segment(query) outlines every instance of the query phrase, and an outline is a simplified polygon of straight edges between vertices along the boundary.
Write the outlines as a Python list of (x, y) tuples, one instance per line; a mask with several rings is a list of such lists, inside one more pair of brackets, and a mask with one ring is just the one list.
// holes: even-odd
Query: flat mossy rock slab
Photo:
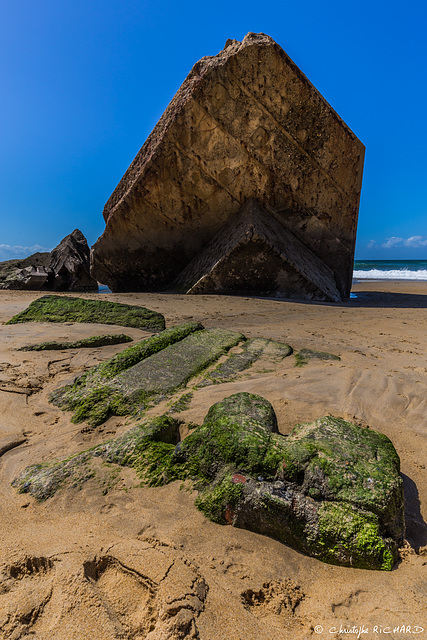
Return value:
[(245, 339), (243, 335), (231, 330), (214, 328), (192, 333), (183, 340), (172, 345), (136, 365), (114, 379), (114, 385), (121, 389), (125, 397), (132, 397), (142, 389), (150, 394), (158, 393), (165, 394), (184, 385), (191, 378), (213, 363), (222, 355), (226, 354), (229, 349)]
[(38, 322), (74, 322), (108, 324), (138, 328), (150, 331), (162, 331), (165, 327), (165, 320), (163, 315), (145, 308), (102, 300), (89, 300), (77, 297), (48, 295), (40, 298), (32, 302), (27, 308), (9, 320), (6, 324), (13, 324), (33, 321)]
[(399, 472), (399, 458), (391, 442), (386, 436), (336, 418), (323, 417), (310, 424), (300, 425), (287, 437), (277, 432), (277, 423), (273, 407), (263, 397), (241, 392), (211, 406), (202, 425), (196, 427), (185, 440), (180, 441), (180, 421), (168, 415), (148, 419), (118, 438), (64, 461), (49, 465), (35, 465), (23, 471), (13, 484), (22, 492), (28, 492), (40, 500), (46, 499), (64, 484), (78, 486), (93, 475), (90, 463), (95, 456), (112, 463), (134, 467), (144, 481), (153, 487), (178, 479), (190, 480), (199, 491), (195, 504), (208, 517), (218, 523), (229, 524), (273, 537), (303, 553), (330, 563), (368, 569), (390, 570), (397, 560), (404, 533), (404, 509), (402, 481)]
[(246, 338), (242, 334), (224, 329), (204, 329), (199, 323), (187, 323), (166, 330), (131, 347), (77, 379), (73, 385), (62, 388), (51, 394), (50, 399), (57, 405), (74, 411), (73, 422), (86, 420), (94, 426), (103, 422), (111, 415), (125, 415), (137, 410), (142, 410), (164, 398), (183, 386), (192, 378), (214, 362), (231, 348)]
[(56, 350), (61, 350), (81, 348), (92, 348), (120, 344), (134, 341), (131, 337), (124, 334), (109, 334), (107, 335), (95, 336), (72, 342), (68, 342), (50, 341), (33, 345), (27, 345), (17, 350), (22, 351), (33, 351)]
[(280, 360), (292, 354), (293, 350), (288, 344), (264, 338), (254, 338), (246, 341), (241, 347), (240, 353), (233, 353), (228, 356), (227, 360), (221, 363), (202, 380), (197, 386), (203, 387), (233, 380), (238, 374), (249, 368), (259, 359), (263, 357), (269, 360), (276, 361)]
[[(91, 465), (91, 461), (95, 458), (101, 458), (107, 462), (125, 466), (135, 467), (150, 485), (159, 485), (181, 476), (178, 465), (173, 469), (170, 463), (175, 446), (179, 439), (179, 433), (180, 421), (168, 416), (159, 416), (148, 420), (134, 427), (120, 437), (97, 446), (65, 460), (41, 465), (33, 465), (25, 469), (12, 483), (20, 493), (28, 493), (41, 502), (52, 496), (63, 486), (78, 487), (95, 475)], [(163, 477), (164, 468), (161, 463), (163, 462), (169, 473)]]
[(296, 366), (302, 366), (306, 364), (311, 360), (323, 360), (325, 361), (330, 360), (339, 361), (342, 359), (338, 356), (327, 352), (321, 352), (306, 348), (303, 348), (294, 354), (296, 359)]

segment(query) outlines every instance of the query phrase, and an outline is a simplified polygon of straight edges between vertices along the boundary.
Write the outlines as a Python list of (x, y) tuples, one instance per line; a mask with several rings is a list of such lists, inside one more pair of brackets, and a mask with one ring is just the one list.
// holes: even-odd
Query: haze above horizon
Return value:
[(2, 150), (0, 157), (1, 226), (0, 241), (0, 260), (22, 257), (39, 250), (50, 250), (75, 228), (81, 229), (91, 246), (104, 229), (103, 206), (196, 60), (206, 55), (216, 55), (228, 38), (242, 40), (248, 31), (268, 33), (281, 46), (366, 146), (365, 164), (355, 259), (423, 259), (427, 257), (427, 170), (425, 110), (427, 91), (425, 80), (427, 61), (425, 38), (427, 6), (419, 0), (402, 5), (395, 2), (319, 2), (292, 3), (241, 1), (204, 4), (192, 1), (180, 3), (145, 0), (77, 0), (67, 4), (54, 0), (35, 3), (31, 0), (6, 0), (2, 7), (0, 25), (1, 72), (3, 95), (0, 110)]

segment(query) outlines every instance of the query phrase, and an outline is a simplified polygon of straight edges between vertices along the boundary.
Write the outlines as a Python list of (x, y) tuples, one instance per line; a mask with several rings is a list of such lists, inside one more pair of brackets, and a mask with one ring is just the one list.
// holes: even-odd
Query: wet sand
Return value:
[[(182, 296), (163, 294), (100, 294), (104, 299), (142, 305), (165, 314), (167, 326), (191, 320), (241, 331), (248, 337), (261, 336), (287, 342), (296, 350), (304, 347), (339, 354), (341, 361), (312, 362), (298, 369), (292, 356), (275, 365), (259, 363), (252, 372), (235, 381), (199, 389), (181, 418), (200, 423), (211, 404), (240, 390), (263, 395), (274, 405), (281, 433), (287, 434), (295, 424), (329, 414), (374, 428), (391, 438), (401, 459), (405, 491), (407, 540), (400, 563), (389, 573), (331, 566), (304, 556), (272, 539), (208, 521), (194, 506), (195, 493), (177, 482), (158, 488), (141, 487), (134, 471), (100, 464), (95, 477), (79, 487), (62, 489), (43, 504), (15, 490), (10, 483), (24, 467), (66, 457), (125, 432), (131, 424), (125, 418), (112, 418), (96, 430), (71, 423), (69, 414), (48, 403), (48, 392), (73, 380), (79, 373), (127, 347), (123, 345), (66, 351), (22, 352), (16, 348), (48, 340), (73, 340), (106, 333), (126, 333), (136, 340), (149, 335), (137, 329), (96, 325), (30, 323), (0, 327), (0, 638), (34, 640), (87, 640), (199, 638), (203, 640), (268, 640), (357, 637), (352, 627), (364, 627), (363, 638), (427, 638), (426, 598), (427, 594), (427, 485), (425, 468), (427, 447), (427, 282), (367, 282), (354, 284), (356, 298), (340, 304), (290, 302), (281, 300), (216, 296)], [(42, 293), (0, 291), (0, 322), (4, 323)]]

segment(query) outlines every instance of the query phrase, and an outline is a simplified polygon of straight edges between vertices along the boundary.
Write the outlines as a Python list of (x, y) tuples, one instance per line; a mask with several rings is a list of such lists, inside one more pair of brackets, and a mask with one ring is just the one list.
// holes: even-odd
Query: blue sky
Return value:
[(405, 258), (422, 259), (427, 257), (427, 82), (427, 54), (426, 50), (427, 6), (423, 0), (402, 2), (336, 0), (274, 1), (169, 2), (152, 0), (3, 0), (0, 10), (0, 226), (0, 261), (50, 249), (75, 228), (80, 228), (92, 245), (104, 229), (102, 211), (104, 204), (194, 63), (202, 56), (216, 54), (229, 38), (241, 40), (248, 31), (268, 33), (280, 44), (367, 147), (358, 232), (356, 258)]

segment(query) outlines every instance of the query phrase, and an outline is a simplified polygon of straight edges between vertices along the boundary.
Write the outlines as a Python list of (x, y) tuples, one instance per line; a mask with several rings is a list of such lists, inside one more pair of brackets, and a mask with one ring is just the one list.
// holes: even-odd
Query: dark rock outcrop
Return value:
[[(115, 291), (169, 289), (174, 280), (252, 197), (272, 216), (271, 224), (280, 231), (278, 241), (281, 259), (273, 268), (282, 269), (284, 263), (296, 266), (284, 249), (290, 234), (299, 242), (297, 253), (308, 268), (301, 281), (295, 282), (295, 294), (305, 295), (308, 281), (312, 286), (318, 271), (316, 264), (323, 264), (322, 275), (328, 274), (328, 288), (336, 288), (340, 297), (349, 297), (364, 153), (362, 144), (281, 48), (267, 35), (249, 33), (242, 42), (228, 41), (219, 55), (203, 58), (195, 65), (104, 207), (105, 230), (92, 249), (92, 275)], [(265, 254), (262, 269), (270, 269), (265, 241), (253, 259)], [(261, 277), (258, 292), (264, 293), (265, 286)], [(313, 297), (319, 294), (317, 279)]]
[(21, 290), (30, 289), (39, 290), (43, 288), (46, 282), (48, 275), (48, 267), (50, 259), (50, 252), (39, 252), (23, 259), (17, 259), (0, 262), (0, 289)]
[(86, 239), (80, 230), (75, 229), (72, 233), (65, 237), (56, 248), (52, 250), (48, 267), (49, 274), (46, 288), (50, 290), (61, 291), (85, 291), (98, 290), (98, 286), (97, 281), (92, 278), (90, 274), (90, 251)]
[(11, 260), (0, 263), (0, 289), (44, 290), (67, 291), (98, 291), (98, 283), (90, 276), (90, 251), (86, 239), (80, 230), (75, 229), (72, 233), (65, 237), (52, 252), (36, 253), (22, 260)]

